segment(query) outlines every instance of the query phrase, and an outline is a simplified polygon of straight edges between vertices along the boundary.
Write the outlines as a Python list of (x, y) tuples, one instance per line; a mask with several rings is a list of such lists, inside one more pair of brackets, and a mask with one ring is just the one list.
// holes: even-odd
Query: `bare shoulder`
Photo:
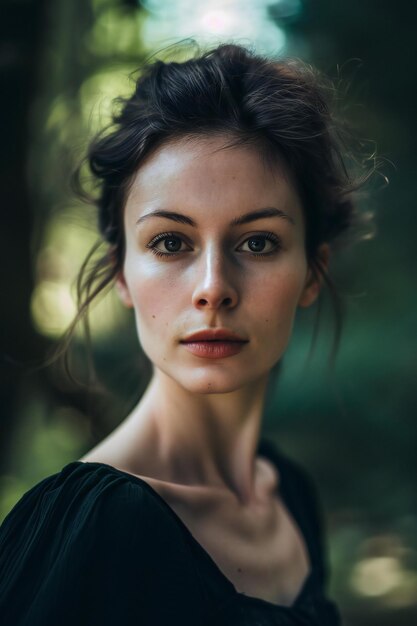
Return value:
[(271, 496), (279, 488), (280, 480), (280, 474), (276, 465), (266, 457), (259, 455), (256, 459), (256, 474), (257, 486), (261, 494), (264, 493), (266, 497)]

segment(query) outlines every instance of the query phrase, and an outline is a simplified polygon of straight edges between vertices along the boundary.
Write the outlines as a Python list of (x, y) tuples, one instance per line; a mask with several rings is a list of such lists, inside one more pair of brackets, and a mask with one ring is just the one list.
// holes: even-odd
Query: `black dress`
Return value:
[(106, 464), (75, 461), (67, 465), (59, 472), (44, 479), (23, 495), (0, 526), (0, 624), (7, 626), (177, 626), (338, 626), (340, 622), (338, 610), (325, 594), (326, 572), (321, 521), (314, 485), (303, 469), (285, 456), (269, 441), (261, 440), (258, 452), (275, 463), (280, 473), (280, 492), (286, 507), (301, 530), (309, 552), (311, 571), (291, 608), (239, 593), (166, 501), (145, 481)]

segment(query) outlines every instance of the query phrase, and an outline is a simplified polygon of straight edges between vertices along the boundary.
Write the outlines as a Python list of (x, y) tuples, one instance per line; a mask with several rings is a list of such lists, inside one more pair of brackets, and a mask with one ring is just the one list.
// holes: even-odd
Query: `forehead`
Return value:
[(276, 160), (276, 164), (267, 163), (256, 146), (228, 146), (230, 138), (220, 136), (207, 138), (197, 137), (171, 140), (158, 148), (145, 159), (133, 178), (129, 191), (126, 206), (127, 215), (133, 212), (136, 219), (153, 208), (165, 208), (197, 214), (208, 219), (225, 218), (265, 206), (274, 206), (290, 213), (297, 222), (301, 216), (301, 206), (297, 192), (285, 167)]

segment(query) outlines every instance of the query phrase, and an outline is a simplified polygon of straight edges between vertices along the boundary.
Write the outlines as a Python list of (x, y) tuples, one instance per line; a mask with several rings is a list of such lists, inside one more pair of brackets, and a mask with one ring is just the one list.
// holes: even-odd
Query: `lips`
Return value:
[(219, 329), (208, 329), (204, 330), (191, 334), (180, 341), (182, 343), (203, 342), (228, 342), (226, 341), (244, 343), (248, 342), (248, 340), (229, 330), (225, 329), (217, 328)]
[(207, 329), (196, 332), (189, 335), (180, 342), (184, 345), (184, 348), (196, 357), (204, 359), (212, 359), (217, 360), (235, 356), (239, 354), (243, 349), (248, 340), (228, 329), (217, 328), (215, 329)]

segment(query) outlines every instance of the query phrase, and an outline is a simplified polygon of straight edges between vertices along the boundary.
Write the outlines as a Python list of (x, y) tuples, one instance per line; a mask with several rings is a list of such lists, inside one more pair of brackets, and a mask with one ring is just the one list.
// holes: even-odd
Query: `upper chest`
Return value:
[(306, 544), (301, 532), (277, 490), (274, 497), (258, 506), (242, 507), (231, 499), (224, 498), (212, 499), (206, 496), (186, 495), (180, 491), (155, 484), (154, 487), (183, 522), (194, 538), (209, 555), (220, 570), (235, 587), (238, 592), (259, 598), (278, 604), (290, 606), (298, 594), (309, 573), (311, 565)]
[[(178, 485), (127, 471), (149, 484), (180, 519), (203, 550), (208, 554), (222, 573), (234, 586), (238, 592), (282, 605), (290, 606), (298, 594), (312, 567), (304, 537), (281, 496), (279, 486), (280, 477), (275, 465), (265, 459), (258, 458), (256, 478), (259, 497), (257, 505), (243, 506), (229, 493)], [(83, 460), (107, 462), (100, 459), (87, 457)], [(120, 464), (111, 462), (116, 467)]]

